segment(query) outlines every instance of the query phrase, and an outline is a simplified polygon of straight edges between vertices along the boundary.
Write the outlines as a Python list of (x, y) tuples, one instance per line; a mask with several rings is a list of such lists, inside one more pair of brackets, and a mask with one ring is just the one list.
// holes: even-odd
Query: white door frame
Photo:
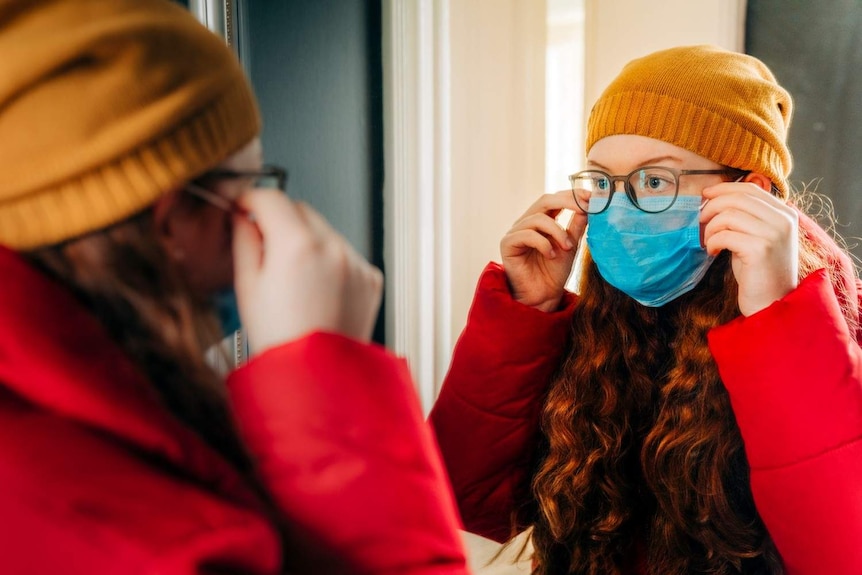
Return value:
[(383, 0), (384, 157), (385, 161), (384, 208), (384, 256), (386, 276), (386, 324), (387, 344), (394, 352), (407, 358), (423, 405), (427, 411), (436, 396), (437, 384), (448, 364), (450, 307), (451, 239), (449, 214), (450, 196), (449, 137), (448, 0)]

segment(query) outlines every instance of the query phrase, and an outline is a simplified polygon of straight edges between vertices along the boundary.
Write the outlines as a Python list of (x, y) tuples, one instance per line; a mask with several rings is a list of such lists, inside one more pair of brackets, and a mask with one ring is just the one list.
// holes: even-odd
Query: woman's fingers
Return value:
[(236, 215), (233, 221), (233, 235), (232, 244), (234, 279), (235, 287), (238, 295), (247, 293), (253, 289), (252, 285), (258, 273), (262, 263), (263, 245), (263, 239), (256, 225), (244, 217)]
[[(522, 231), (527, 230), (533, 230), (546, 237), (552, 239), (554, 244), (561, 249), (568, 251), (576, 247), (582, 235), (587, 223), (586, 216), (574, 201), (570, 189), (554, 193), (542, 195), (515, 223), (504, 238), (501, 244), (509, 244), (511, 238), (523, 238)], [(564, 228), (556, 218), (564, 210), (570, 210), (572, 215)], [(535, 245), (547, 258), (550, 253), (543, 242), (531, 242), (523, 245)]]
[(265, 241), (269, 239), (283, 238), (288, 239), (293, 236), (292, 232), (298, 228), (304, 227), (304, 222), (295, 204), (279, 190), (261, 189), (243, 194), (237, 199), (237, 203), (243, 210), (247, 212), (258, 228)]
[(733, 232), (750, 236), (758, 236), (768, 232), (768, 225), (764, 220), (744, 211), (734, 209), (722, 212), (710, 219), (704, 228), (703, 237), (703, 243), (710, 255), (715, 255), (723, 249), (731, 249), (727, 245), (722, 245), (719, 238), (723, 237), (721, 232)]
[(722, 250), (729, 250), (732, 255), (732, 267), (739, 287), (738, 300), (740, 309), (744, 315), (750, 315), (764, 308), (789, 293), (798, 283), (798, 218), (795, 211), (777, 198), (751, 184), (735, 183), (710, 187), (703, 192), (708, 201), (701, 211), (701, 221), (704, 225), (704, 245), (709, 253), (715, 254)]
[[(258, 309), (260, 331), (267, 342), (281, 340), (317, 329), (337, 332), (364, 341), (370, 339), (381, 301), (383, 280), (381, 272), (356, 251), (344, 237), (336, 231), (320, 213), (304, 202), (293, 202), (279, 192), (255, 191), (241, 206), (253, 213), (263, 236), (262, 250), (267, 254), (261, 265), (263, 273), (253, 279), (260, 301), (249, 303)], [(279, 331), (278, 323), (292, 328)], [(246, 257), (251, 248), (242, 251)], [(275, 310), (279, 310), (280, 316), (274, 317)]]
[(556, 246), (566, 251), (574, 248), (575, 246), (567, 230), (561, 227), (557, 220), (545, 214), (531, 214), (517, 222), (512, 228), (508, 234), (512, 235), (522, 231), (535, 231), (549, 239), (553, 239)]
[(707, 200), (701, 209), (701, 222), (706, 222), (716, 215), (730, 209), (735, 209), (747, 212), (765, 221), (777, 213), (792, 214), (793, 210), (779, 199), (752, 184), (744, 183), (731, 183), (720, 186), (714, 186), (705, 189), (703, 197)]
[(723, 250), (727, 250), (741, 258), (746, 262), (750, 262), (758, 260), (764, 260), (769, 257), (770, 247), (775, 244), (761, 237), (744, 232), (731, 229), (725, 229), (712, 235), (706, 242), (706, 250), (711, 255), (716, 255)]
[(537, 213), (544, 213), (554, 217), (562, 210), (567, 209), (574, 211), (580, 211), (570, 190), (564, 190), (553, 193), (543, 194), (521, 215), (520, 220)]
[[(742, 192), (727, 193), (715, 196), (704, 206), (701, 215), (701, 221), (704, 225), (704, 244), (712, 254), (730, 247), (715, 239), (715, 235), (726, 230), (764, 239), (775, 244), (783, 243), (795, 230), (795, 212), (776, 198), (758, 189), (752, 193), (750, 184), (744, 184), (747, 189)], [(738, 246), (745, 252), (745, 246)]]
[(309, 205), (304, 202), (296, 201), (294, 204), (297, 214), (308, 226), (317, 241), (324, 242), (329, 239), (335, 237), (342, 238), (323, 216)]
[(267, 247), (276, 245), (283, 246), (300, 240), (308, 235), (308, 227), (293, 203), (281, 192), (273, 190), (257, 190), (241, 195), (236, 202), (246, 214), (234, 215), (233, 228), (233, 250), (235, 283), (238, 295), (252, 291), (266, 263), (267, 254), (274, 250)]
[(382, 300), (383, 282), (382, 272), (368, 261), (316, 211), (306, 204), (300, 204), (300, 210), (317, 236), (318, 241), (323, 242), (327, 246), (333, 267), (333, 273), (342, 284), (341, 313), (338, 329), (341, 333), (362, 341), (370, 340)]
[[(555, 193), (542, 195), (523, 214), (501, 240), (500, 246), (503, 263), (512, 294), (516, 301), (546, 311), (555, 310), (563, 295), (566, 279), (569, 275), (577, 246), (586, 224), (586, 215), (578, 208), (570, 189)], [(558, 218), (565, 209), (574, 215), (563, 223), (563, 217)]]
[(368, 262), (353, 250), (350, 259), (352, 270), (345, 288), (343, 328), (343, 332), (361, 341), (366, 341), (370, 340), (382, 300), (383, 282), (383, 275), (379, 269)]
[(528, 252), (534, 250), (542, 254), (545, 258), (550, 259), (555, 258), (557, 254), (551, 241), (545, 236), (531, 229), (525, 229), (514, 232), (510, 232), (501, 243), (501, 251), (504, 258), (515, 257), (523, 255)]

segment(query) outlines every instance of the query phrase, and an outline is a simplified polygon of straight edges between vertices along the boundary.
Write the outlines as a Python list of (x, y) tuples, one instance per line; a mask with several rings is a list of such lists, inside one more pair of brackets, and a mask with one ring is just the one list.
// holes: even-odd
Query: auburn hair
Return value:
[[(571, 348), (548, 391), (541, 416), (542, 442), (532, 484), (534, 507), (532, 535), (535, 574), (567, 574), (611, 575), (631, 572), (633, 556), (643, 557), (650, 575), (727, 574), (780, 574), (784, 572), (778, 553), (754, 505), (749, 480), (749, 468), (728, 396), (706, 342), (709, 330), (738, 316), (737, 287), (727, 251), (719, 255), (700, 284), (691, 292), (660, 308), (643, 307), (603, 280), (587, 254), (584, 259), (579, 303), (573, 315)], [(822, 268), (835, 274), (828, 252), (800, 232), (800, 277)], [(851, 333), (855, 333), (857, 319), (848, 312)], [(839, 301), (849, 301), (846, 294), (839, 294)]]
[(219, 328), (211, 307), (207, 301), (193, 292), (156, 237), (151, 209), (108, 228), (63, 243), (22, 254), (32, 264), (67, 287), (102, 323), (111, 337), (127, 354), (156, 390), (166, 408), (244, 474), (252, 476), (252, 464), (240, 439), (229, 411), (223, 380), (205, 360), (205, 349), (220, 339)]

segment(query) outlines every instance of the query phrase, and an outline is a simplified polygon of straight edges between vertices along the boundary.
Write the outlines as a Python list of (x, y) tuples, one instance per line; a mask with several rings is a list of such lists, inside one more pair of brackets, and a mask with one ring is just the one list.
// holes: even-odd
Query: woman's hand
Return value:
[(241, 317), (254, 354), (318, 330), (336, 332), (363, 341), (370, 339), (381, 301), (383, 280), (381, 272), (359, 255), (341, 235), (334, 231), (321, 215), (305, 204), (292, 201), (281, 192), (274, 190), (256, 190), (242, 196), (237, 203), (253, 217), (253, 221), (240, 215), (234, 216), (233, 248), (235, 285)]
[[(500, 246), (503, 264), (514, 299), (526, 305), (545, 311), (556, 311), (563, 296), (566, 281), (571, 271), (577, 248), (587, 223), (586, 214), (577, 207), (571, 191), (567, 190), (551, 194), (545, 194), (531, 206), (503, 237)], [(562, 228), (554, 218), (564, 209), (572, 210), (573, 215), (567, 229)]]
[(704, 245), (709, 253), (714, 255), (725, 249), (732, 253), (732, 268), (739, 287), (738, 304), (743, 315), (749, 316), (765, 308), (786, 295), (798, 286), (798, 216), (795, 210), (765, 190), (750, 182), (727, 182), (705, 188), (703, 195), (707, 201), (702, 210), (700, 220), (704, 227)]

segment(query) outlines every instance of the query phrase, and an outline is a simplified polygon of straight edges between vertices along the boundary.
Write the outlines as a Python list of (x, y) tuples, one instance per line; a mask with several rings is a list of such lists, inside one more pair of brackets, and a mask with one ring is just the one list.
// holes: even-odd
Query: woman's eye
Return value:
[(664, 171), (659, 169), (653, 169), (653, 170), (642, 172), (637, 176), (637, 187), (641, 192), (655, 194), (669, 194), (673, 192), (675, 184), (675, 180), (672, 173), (664, 173)]
[(660, 190), (662, 187), (664, 182), (661, 178), (653, 176), (647, 179), (647, 184), (650, 189), (656, 190)]

